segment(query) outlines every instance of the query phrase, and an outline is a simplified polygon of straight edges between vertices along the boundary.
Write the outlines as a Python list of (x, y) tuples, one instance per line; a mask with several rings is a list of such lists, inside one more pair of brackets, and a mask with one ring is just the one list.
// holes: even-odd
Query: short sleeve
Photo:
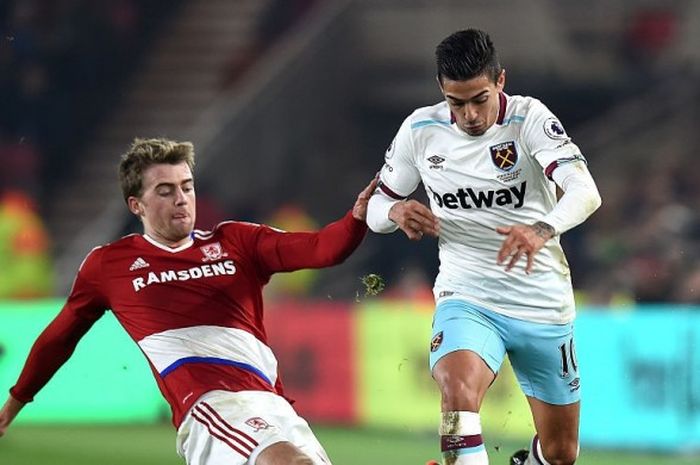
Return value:
[(395, 137), (385, 154), (385, 162), (380, 172), (380, 187), (385, 194), (398, 200), (408, 197), (417, 187), (420, 182), (420, 174), (414, 162), (415, 158), (415, 151), (412, 137), (411, 116), (403, 122)]
[(559, 120), (544, 104), (534, 98), (522, 129), (523, 142), (530, 153), (542, 167), (548, 178), (557, 165), (568, 161), (586, 161), (578, 146), (572, 141)]

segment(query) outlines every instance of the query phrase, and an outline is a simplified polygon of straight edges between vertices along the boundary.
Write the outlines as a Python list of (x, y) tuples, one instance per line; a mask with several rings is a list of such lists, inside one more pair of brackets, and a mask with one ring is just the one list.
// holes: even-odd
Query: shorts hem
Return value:
[(535, 394), (530, 390), (525, 390), (521, 388), (525, 396), (534, 398), (540, 401), (548, 404), (562, 406), (574, 404), (580, 402), (580, 396), (576, 398), (570, 399), (556, 398), (556, 399), (549, 397), (545, 395), (539, 395)]
[[(450, 354), (459, 351), (469, 351), (474, 353), (479, 356), (493, 373), (497, 375), (500, 370), (501, 363), (500, 363), (492, 357), (486, 357), (491, 360), (486, 359), (483, 354), (479, 353), (476, 349), (471, 348), (459, 347), (454, 348), (444, 352), (437, 358), (436, 358), (434, 362), (430, 361), (430, 369), (431, 374), (435, 366), (441, 359)], [(498, 367), (495, 370), (494, 367)]]

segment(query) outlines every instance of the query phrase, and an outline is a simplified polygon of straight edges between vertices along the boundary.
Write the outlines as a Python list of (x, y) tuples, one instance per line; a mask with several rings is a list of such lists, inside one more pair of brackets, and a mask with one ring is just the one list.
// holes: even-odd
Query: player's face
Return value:
[(129, 207), (132, 212), (141, 218), (144, 226), (144, 232), (152, 238), (165, 245), (176, 247), (185, 243), (194, 227), (196, 210), (195, 205), (195, 192), (192, 172), (186, 162), (174, 165), (168, 164), (157, 164), (149, 166), (143, 173), (143, 193), (140, 198), (132, 197), (128, 199)]
[(499, 93), (503, 90), (505, 82), (505, 71), (502, 71), (495, 83), (488, 76), (482, 75), (469, 80), (459, 81), (442, 78), (440, 85), (442, 91), (459, 128), (471, 136), (479, 136), (485, 133), (497, 120), (500, 106)]

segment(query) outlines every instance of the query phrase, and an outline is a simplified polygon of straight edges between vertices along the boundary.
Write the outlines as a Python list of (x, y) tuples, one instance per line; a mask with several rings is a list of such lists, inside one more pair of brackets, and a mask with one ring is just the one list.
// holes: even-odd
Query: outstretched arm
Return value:
[(353, 207), (352, 214), (355, 219), (364, 223), (367, 217), (368, 205), (369, 200), (378, 183), (378, 178), (376, 175), (369, 184), (359, 193), (355, 203)]
[(308, 268), (321, 268), (341, 263), (357, 248), (363, 239), (367, 229), (365, 222), (369, 197), (376, 186), (377, 179), (373, 179), (359, 194), (353, 207), (343, 218), (327, 225), (317, 232), (278, 232), (268, 228), (260, 234), (256, 248), (259, 261), (267, 272), (291, 271)]
[(35, 341), (16, 384), (10, 390), (10, 396), (0, 412), (0, 436), (2, 436), (24, 405), (32, 401), (35, 395), (41, 390), (57, 371), (70, 357), (81, 338), (104, 313), (108, 306), (97, 289), (101, 274), (100, 258), (101, 254), (100, 247), (92, 250), (81, 265), (66, 303), (61, 311)]
[[(24, 404), (32, 401), (34, 397), (48, 382), (63, 364), (69, 359), (80, 340), (102, 313), (96, 313), (92, 316), (81, 316), (70, 300), (55, 319), (51, 322), (34, 343), (16, 385), (10, 391), (11, 397), (15, 400)], [(6, 417), (2, 417), (7, 422), (6, 427), (15, 416), (11, 416), (13, 404), (11, 403)]]
[(24, 403), (16, 399), (10, 395), (0, 411), (0, 438), (4, 435), (7, 429), (17, 415), (24, 406)]

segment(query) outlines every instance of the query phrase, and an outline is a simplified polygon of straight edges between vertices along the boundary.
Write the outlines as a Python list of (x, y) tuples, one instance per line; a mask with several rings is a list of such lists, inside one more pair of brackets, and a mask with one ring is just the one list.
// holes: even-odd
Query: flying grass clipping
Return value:
[(365, 297), (369, 297), (376, 296), (384, 290), (385, 286), (385, 281), (380, 275), (371, 273), (362, 277), (361, 280), (362, 283), (365, 287)]

